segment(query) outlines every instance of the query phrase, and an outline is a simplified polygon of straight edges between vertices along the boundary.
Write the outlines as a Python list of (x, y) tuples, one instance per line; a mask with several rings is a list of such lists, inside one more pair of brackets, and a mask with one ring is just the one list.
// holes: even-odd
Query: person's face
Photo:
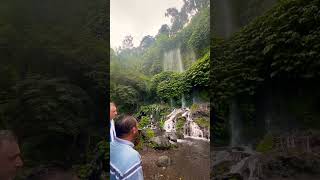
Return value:
[(117, 110), (116, 106), (112, 105), (110, 107), (110, 120), (115, 118), (117, 115)]
[(23, 166), (23, 162), (22, 161), (19, 147), (17, 143), (16, 142), (4, 140), (0, 145), (0, 179), (3, 180), (13, 180), (16, 175), (19, 168)]

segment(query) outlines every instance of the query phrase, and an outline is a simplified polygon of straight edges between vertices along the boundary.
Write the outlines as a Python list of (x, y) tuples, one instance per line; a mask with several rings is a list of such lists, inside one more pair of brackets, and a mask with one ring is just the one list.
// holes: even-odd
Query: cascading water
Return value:
[(224, 29), (226, 30), (225, 32), (225, 36), (228, 37), (230, 36), (235, 28), (235, 26), (233, 22), (231, 10), (229, 0), (223, 0), (222, 3), (222, 7), (224, 14), (225, 22), (224, 26), (225, 25)]
[(238, 106), (238, 105), (235, 100), (233, 100), (230, 106), (230, 114), (229, 118), (231, 127), (231, 146), (236, 146), (241, 145), (241, 127), (240, 116), (240, 112)]
[[(219, 13), (220, 14), (216, 16), (219, 16), (220, 20), (222, 20), (222, 23), (220, 23), (218, 28), (219, 34), (225, 38), (229, 38), (232, 34), (232, 33), (236, 31), (238, 27), (237, 26), (233, 18), (232, 14), (232, 6), (230, 2), (230, 0), (220, 0), (216, 2), (216, 3)], [(230, 105), (230, 112), (229, 117), (231, 129), (231, 146), (236, 146), (241, 145), (241, 130), (240, 113), (239, 108), (237, 103), (236, 103), (234, 99)]]
[(194, 51), (191, 51), (191, 55), (190, 55), (191, 57), (191, 61), (194, 62), (196, 61), (196, 56)]
[(180, 49), (178, 47), (177, 49), (169, 51), (169, 52), (164, 53), (164, 61), (163, 68), (164, 66), (164, 71), (180, 72), (184, 72), (184, 69), (181, 57)]
[(189, 108), (181, 108), (179, 109), (174, 109), (167, 117), (167, 119), (164, 124), (164, 128), (166, 132), (177, 132), (176, 126), (177, 124), (177, 119), (180, 117), (184, 117), (186, 120), (183, 127), (183, 133), (184, 137), (189, 137), (191, 138), (205, 140), (210, 141), (210, 134), (209, 130), (206, 131), (207, 135), (205, 135), (205, 132), (200, 127), (192, 118), (191, 112)]
[(214, 18), (216, 19), (214, 20), (215, 24), (214, 27), (216, 27), (216, 33), (220, 36), (227, 38), (231, 36), (231, 34), (237, 30), (237, 26), (233, 18), (232, 7), (232, 3), (229, 1), (231, 0), (216, 0), (215, 5), (216, 16)]
[(165, 121), (164, 125), (163, 129), (164, 128), (166, 132), (175, 132), (176, 130), (176, 119), (178, 114), (184, 112), (180, 109), (175, 109), (167, 116), (168, 118), (169, 119)]
[[(180, 50), (178, 47), (177, 49), (169, 51), (169, 52), (164, 53), (163, 67), (164, 71), (168, 71), (177, 72), (181, 73), (184, 72), (184, 69), (181, 56)], [(182, 95), (181, 100), (182, 108), (186, 107), (186, 101), (184, 95)], [(171, 100), (170, 98), (171, 106), (173, 106), (172, 98)]]
[(174, 102), (172, 98), (170, 98), (170, 106), (173, 107), (174, 106)]
[(186, 100), (184, 94), (182, 94), (181, 100), (182, 104), (182, 108), (185, 108), (186, 106)]

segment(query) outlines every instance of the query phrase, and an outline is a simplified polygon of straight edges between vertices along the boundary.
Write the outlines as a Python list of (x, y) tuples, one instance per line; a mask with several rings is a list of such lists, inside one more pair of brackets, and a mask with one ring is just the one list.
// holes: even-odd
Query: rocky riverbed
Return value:
[(145, 148), (142, 150), (140, 152), (142, 158), (144, 177), (147, 180), (206, 180), (210, 179), (210, 143), (206, 141), (187, 138), (183, 140), (178, 139), (177, 148), (173, 148), (168, 150), (156, 150), (152, 148)]
[(319, 154), (320, 141), (318, 133), (305, 136), (307, 135), (290, 135), (274, 138), (273, 143), (273, 148), (266, 152), (257, 152), (247, 147), (221, 147), (212, 149), (211, 155), (211, 180), (227, 180), (231, 179), (234, 180), (316, 180), (320, 179), (320, 152)]

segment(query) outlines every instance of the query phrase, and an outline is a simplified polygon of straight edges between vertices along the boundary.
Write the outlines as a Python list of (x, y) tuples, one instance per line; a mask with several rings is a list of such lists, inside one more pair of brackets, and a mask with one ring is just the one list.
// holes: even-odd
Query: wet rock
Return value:
[(156, 162), (156, 165), (159, 167), (168, 167), (171, 163), (171, 161), (169, 157), (167, 156), (160, 156)]
[(184, 136), (182, 132), (177, 132), (176, 135), (178, 139), (184, 139)]
[(245, 151), (245, 148), (243, 147), (238, 146), (240, 147), (235, 146), (237, 147), (233, 147), (230, 149), (238, 151)]
[(165, 132), (162, 130), (163, 129), (157, 128), (153, 130), (155, 134), (155, 136), (160, 136)]
[(150, 141), (153, 145), (155, 149), (169, 149), (171, 145), (168, 138), (161, 136), (156, 136), (158, 137), (154, 137), (150, 139)]
[(142, 129), (144, 130), (141, 130), (141, 136), (144, 138), (148, 137), (147, 136), (146, 129)]
[(230, 172), (230, 169), (231, 167), (234, 163), (230, 161), (224, 161), (220, 163), (212, 168), (214, 176), (215, 177), (222, 177)]
[(271, 175), (281, 177), (291, 177), (298, 174), (307, 173), (315, 175), (320, 175), (320, 160), (318, 156), (314, 154), (310, 153), (307, 153), (303, 154), (294, 155), (286, 154), (276, 154), (272, 156), (265, 160), (264, 165), (264, 175), (265, 173), (267, 177)]
[(213, 157), (213, 166), (220, 164), (222, 162), (226, 161), (230, 161), (231, 159), (231, 153), (227, 151), (219, 151), (215, 152), (215, 153)]
[(165, 136), (170, 140), (174, 142), (177, 142), (178, 137), (177, 136), (175, 133), (171, 132), (170, 133), (166, 133)]
[(177, 145), (177, 142), (176, 142), (169, 140), (170, 144), (175, 145)]
[(262, 179), (263, 175), (262, 176), (262, 171), (261, 156), (259, 155), (254, 155), (245, 158), (233, 166), (231, 168), (230, 173), (233, 174), (238, 174), (245, 179), (251, 180), (255, 180)]

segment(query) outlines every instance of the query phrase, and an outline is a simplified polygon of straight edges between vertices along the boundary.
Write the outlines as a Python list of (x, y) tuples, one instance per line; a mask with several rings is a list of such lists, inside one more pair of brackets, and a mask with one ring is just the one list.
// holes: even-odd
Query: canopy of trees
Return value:
[[(249, 24), (236, 33), (230, 38), (226, 40), (216, 39), (212, 39), (212, 51), (214, 54), (211, 66), (211, 87), (215, 112), (217, 117), (214, 133), (218, 137), (226, 136), (227, 129), (228, 105), (233, 98), (241, 99), (247, 121), (253, 127), (257, 118), (257, 99), (265, 89), (272, 87), (274, 90), (274, 94), (279, 90), (286, 92), (286, 90), (299, 99), (302, 93), (304, 101), (298, 103), (309, 104), (304, 107), (296, 107), (297, 102), (291, 102), (291, 106), (300, 109), (296, 111), (288, 109), (295, 113), (302, 123), (301, 127), (306, 127), (319, 128), (319, 124), (315, 123), (311, 126), (310, 121), (305, 120), (311, 117), (319, 117), (315, 110), (315, 101), (309, 101), (305, 93), (311, 89), (318, 89), (317, 83), (319, 78), (319, 49), (319, 31), (320, 20), (319, 7), (319, 0), (306, 1), (300, 0), (292, 0), (288, 1), (281, 1), (274, 7), (261, 16), (255, 19)], [(314, 100), (320, 97), (318, 94), (314, 94)], [(308, 111), (308, 115), (298, 114)], [(290, 86), (290, 90), (285, 88)], [(297, 88), (299, 92), (295, 93)]]
[(0, 129), (12, 129), (18, 135), (25, 164), (25, 171), (41, 164), (59, 163), (69, 166), (80, 166), (93, 160), (92, 153), (97, 143), (105, 138), (105, 122), (107, 118), (105, 97), (108, 90), (108, 63), (109, 33), (106, 2), (102, 0), (85, 1), (81, 0), (64, 1), (60, 0), (52, 1), (47, 0), (39, 1), (32, 0), (23, 2), (14, 0), (2, 0), (0, 4), (0, 110)]
[[(169, 8), (164, 14), (171, 18), (172, 24), (171, 26), (165, 24), (160, 27), (158, 34), (153, 37), (149, 35), (145, 36), (141, 41), (140, 46), (128, 48), (124, 46), (115, 51), (111, 49), (111, 65), (110, 70), (111, 74), (111, 99), (120, 105), (120, 111), (130, 113), (136, 113), (141, 105), (150, 104), (160, 102), (169, 102), (173, 99), (180, 99), (183, 94), (190, 95), (192, 91), (192, 86), (204, 88), (208, 86), (209, 82), (209, 45), (210, 41), (209, 34), (210, 20), (209, 1), (193, 1), (185, 0), (183, 6), (180, 11), (174, 8)], [(187, 71), (183, 73), (173, 72), (164, 72), (163, 65), (164, 54), (168, 51), (179, 48), (180, 50), (184, 67)]]

